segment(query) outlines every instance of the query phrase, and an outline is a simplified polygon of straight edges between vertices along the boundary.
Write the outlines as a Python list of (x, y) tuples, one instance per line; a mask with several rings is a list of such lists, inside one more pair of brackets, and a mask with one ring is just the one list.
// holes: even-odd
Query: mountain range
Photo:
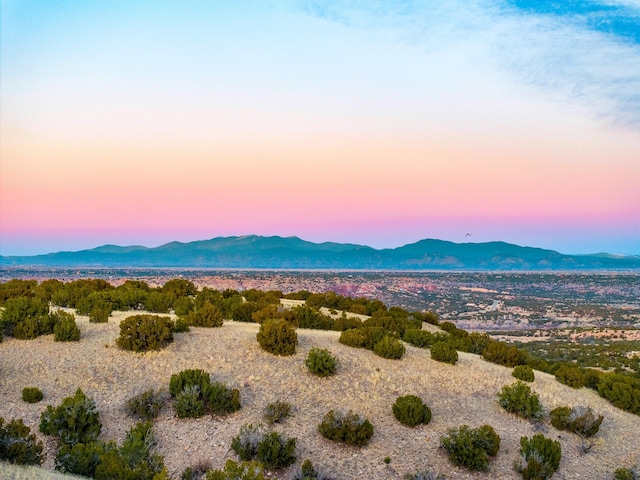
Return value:
[(95, 267), (153, 267), (259, 269), (334, 269), (357, 270), (547, 270), (640, 269), (640, 256), (603, 254), (581, 255), (565, 255), (552, 250), (520, 246), (503, 242), (459, 243), (433, 239), (426, 239), (392, 249), (376, 249), (362, 245), (327, 242), (314, 243), (295, 237), (263, 236), (250, 235), (223, 237), (185, 243), (171, 242), (157, 247), (104, 245), (93, 249), (70, 252), (60, 252), (31, 256), (0, 256), (0, 266)]

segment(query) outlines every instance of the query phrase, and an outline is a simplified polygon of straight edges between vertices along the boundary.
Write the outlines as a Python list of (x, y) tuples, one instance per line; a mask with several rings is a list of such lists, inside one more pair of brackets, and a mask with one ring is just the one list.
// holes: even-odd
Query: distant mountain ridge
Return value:
[(314, 243), (295, 237), (265, 236), (250, 235), (222, 237), (185, 243), (171, 242), (157, 247), (105, 245), (91, 249), (72, 252), (60, 252), (31, 256), (0, 256), (0, 266), (99, 267), (133, 267), (299, 269), (392, 270), (576, 270), (599, 269), (640, 269), (640, 256), (624, 256), (608, 254), (578, 255), (565, 255), (552, 250), (520, 246), (503, 242), (460, 243), (431, 239), (427, 239), (392, 249), (376, 249), (363, 245), (328, 242)]

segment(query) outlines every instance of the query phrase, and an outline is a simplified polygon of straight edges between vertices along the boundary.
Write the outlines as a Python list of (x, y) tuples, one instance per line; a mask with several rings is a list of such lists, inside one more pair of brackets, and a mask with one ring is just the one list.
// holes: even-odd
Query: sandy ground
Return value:
[[(461, 353), (458, 365), (452, 366), (431, 360), (428, 351), (408, 346), (406, 355), (399, 361), (380, 358), (371, 352), (343, 346), (338, 342), (339, 332), (298, 330), (299, 349), (292, 357), (277, 357), (261, 351), (255, 337), (259, 325), (228, 322), (218, 329), (192, 328), (189, 333), (176, 334), (174, 343), (162, 351), (143, 354), (122, 351), (115, 346), (119, 322), (129, 314), (117, 311), (107, 324), (89, 324), (87, 317), (77, 317), (83, 338), (77, 343), (55, 343), (51, 335), (28, 341), (6, 338), (0, 345), (0, 415), (6, 419), (21, 418), (37, 433), (40, 415), (48, 404), (57, 405), (79, 387), (96, 401), (103, 425), (102, 438), (120, 441), (135, 421), (125, 413), (127, 399), (149, 388), (167, 390), (170, 375), (191, 367), (209, 371), (213, 381), (221, 381), (241, 390), (242, 410), (224, 418), (177, 419), (170, 404), (164, 408), (154, 427), (160, 453), (175, 479), (185, 467), (206, 460), (215, 468), (222, 467), (227, 459), (237, 459), (230, 447), (231, 440), (245, 423), (260, 422), (266, 405), (276, 400), (291, 402), (293, 415), (275, 429), (297, 439), (297, 464), (271, 475), (290, 480), (302, 461), (308, 458), (336, 479), (401, 479), (407, 473), (428, 467), (451, 478), (519, 478), (512, 466), (518, 455), (520, 437), (542, 432), (562, 443), (563, 458), (554, 479), (609, 479), (616, 468), (640, 463), (640, 417), (618, 410), (589, 389), (573, 390), (556, 382), (552, 376), (537, 372), (534, 386), (547, 410), (563, 405), (587, 405), (606, 417), (589, 454), (579, 454), (580, 438), (547, 425), (540, 427), (504, 412), (498, 404), (496, 394), (504, 384), (512, 383), (511, 369), (487, 363), (477, 356)], [(487, 423), (493, 426), (501, 437), (501, 449), (486, 475), (451, 466), (438, 440), (449, 428), (467, 424), (474, 427)], [(318, 424), (329, 409), (352, 410), (373, 421), (375, 434), (368, 446), (359, 448), (336, 444), (323, 438), (317, 431)], [(407, 428), (396, 421), (390, 408), (398, 395), (417, 394), (431, 407), (433, 415), (430, 425)], [(341, 362), (336, 376), (324, 380), (309, 373), (303, 363), (311, 347), (328, 348)], [(37, 386), (46, 394), (42, 402), (29, 405), (20, 399), (24, 386)], [(47, 459), (43, 468), (54, 469), (55, 441), (39, 433), (46, 446)], [(0, 466), (0, 478), (34, 478), (32, 472), (11, 472)], [(384, 463), (385, 456), (392, 458), (389, 464)]]

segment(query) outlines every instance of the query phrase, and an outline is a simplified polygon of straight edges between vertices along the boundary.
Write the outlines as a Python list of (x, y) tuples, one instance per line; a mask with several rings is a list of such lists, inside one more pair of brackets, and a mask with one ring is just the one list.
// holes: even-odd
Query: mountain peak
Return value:
[(564, 255), (555, 251), (532, 247), (524, 247), (500, 241), (477, 243), (460, 243), (428, 238), (396, 248), (378, 250), (364, 245), (330, 242), (314, 243), (296, 237), (245, 235), (241, 236), (220, 237), (184, 243), (175, 241), (156, 247), (104, 245), (93, 249), (74, 252), (58, 252), (45, 255), (18, 257), (0, 257), (0, 266), (40, 265), (45, 266), (137, 267), (299, 269), (394, 270), (568, 270), (601, 269), (640, 269), (640, 257), (603, 254), (589, 255)]

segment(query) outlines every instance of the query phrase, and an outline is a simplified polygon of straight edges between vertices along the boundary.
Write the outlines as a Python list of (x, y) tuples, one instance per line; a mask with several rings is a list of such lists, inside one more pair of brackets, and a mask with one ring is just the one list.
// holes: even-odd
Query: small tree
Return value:
[(128, 317), (120, 323), (120, 335), (116, 342), (122, 349), (136, 352), (140, 351), (159, 350), (173, 341), (173, 332), (174, 326), (172, 321), (167, 317), (162, 317), (155, 315), (143, 314), (145, 315), (136, 315)]
[(164, 402), (163, 396), (160, 392), (156, 392), (152, 389), (143, 392), (129, 399), (127, 403), (127, 409), (130, 414), (134, 415), (146, 420), (152, 420), (158, 417)]
[(374, 429), (373, 425), (366, 419), (361, 419), (359, 415), (350, 411), (346, 414), (339, 413), (331, 410), (324, 417), (322, 421), (319, 425), (319, 432), (326, 438), (338, 442), (360, 446), (366, 445), (373, 435)]
[(264, 438), (266, 434), (266, 430), (262, 424), (245, 424), (240, 429), (239, 435), (233, 438), (231, 444), (231, 448), (234, 450), (241, 460), (246, 461), (252, 460), (257, 454), (258, 450), (258, 446)]
[(496, 455), (499, 449), (500, 439), (493, 428), (488, 425), (484, 425), (480, 428), (474, 429), (467, 425), (463, 425), (457, 429), (449, 429), (446, 436), (441, 437), (441, 446), (448, 452), (451, 462), (459, 466), (463, 466), (472, 470), (487, 471), (489, 466), (489, 457)]
[(454, 365), (458, 359), (458, 353), (454, 347), (448, 343), (442, 341), (438, 341), (433, 344), (431, 348), (431, 358), (438, 361)]
[(199, 327), (221, 327), (223, 324), (223, 316), (221, 311), (213, 303), (207, 302), (195, 312), (189, 312), (188, 319), (192, 326)]
[(619, 468), (615, 470), (614, 475), (614, 480), (640, 480), (640, 471), (636, 466), (629, 468)]
[(43, 392), (36, 387), (25, 387), (22, 391), (22, 400), (28, 403), (37, 403), (43, 399)]
[(228, 459), (223, 470), (211, 470), (206, 473), (206, 480), (265, 480), (263, 473), (263, 468), (261, 464), (257, 462), (244, 462), (238, 463)]
[(512, 374), (514, 378), (527, 382), (532, 382), (535, 380), (535, 376), (533, 370), (530, 366), (526, 365), (518, 365), (514, 367)]
[(100, 432), (102, 427), (97, 409), (93, 400), (85, 396), (81, 389), (78, 388), (74, 396), (63, 399), (62, 404), (55, 408), (50, 406), (42, 413), (39, 428), (43, 434), (58, 436), (63, 443), (72, 446), (78, 443), (92, 442), (96, 440)]
[(421, 399), (414, 395), (405, 395), (397, 398), (395, 402), (392, 406), (392, 410), (395, 417), (401, 423), (410, 427), (414, 427), (420, 424), (428, 424), (431, 419), (431, 411), (429, 407), (423, 403)]
[(482, 352), (482, 357), (486, 360), (493, 363), (509, 367), (514, 367), (517, 365), (524, 365), (527, 359), (527, 354), (513, 345), (511, 346), (499, 341), (490, 340)]
[(237, 411), (241, 408), (240, 393), (238, 389), (233, 389), (229, 388), (224, 384), (220, 382), (214, 382), (209, 386), (207, 387), (204, 393), (206, 400), (207, 407), (210, 413), (214, 415), (226, 415)]
[(270, 469), (279, 469), (288, 466), (295, 462), (296, 458), (295, 453), (296, 443), (296, 439), (284, 436), (277, 432), (272, 432), (264, 436), (262, 441), (258, 444), (257, 455), (257, 459), (266, 467)]
[(309, 352), (304, 364), (307, 366), (310, 372), (316, 374), (317, 376), (324, 377), (330, 376), (335, 374), (337, 370), (338, 362), (336, 358), (326, 349), (312, 348)]
[(179, 393), (183, 391), (185, 387), (192, 385), (197, 385), (203, 392), (211, 383), (209, 374), (203, 370), (199, 369), (188, 369), (172, 375), (170, 379), (169, 390), (171, 396), (176, 397)]
[(294, 327), (284, 320), (278, 319), (268, 319), (261, 324), (257, 335), (257, 339), (262, 349), (272, 354), (286, 356), (295, 354), (297, 339), (297, 335)]
[(536, 434), (530, 439), (527, 437), (521, 437), (520, 442), (521, 446), (520, 453), (523, 460), (516, 464), (516, 469), (522, 476), (526, 480), (542, 480), (550, 478), (557, 469), (561, 459), (561, 447), (560, 443), (545, 437), (541, 434)]
[(534, 392), (532, 392), (530, 387), (519, 380), (513, 384), (503, 386), (501, 392), (498, 393), (501, 406), (507, 411), (528, 419), (538, 419), (542, 417), (543, 413), (541, 404), (538, 395)]
[(565, 407), (560, 407), (553, 409), (550, 413), (550, 420), (552, 425), (557, 429), (570, 431), (580, 436), (582, 440), (581, 450), (584, 454), (589, 451), (594, 444), (586, 441), (598, 432), (603, 419), (602, 415), (596, 416), (593, 412), (590, 407), (577, 406), (573, 408)]
[(581, 369), (576, 365), (569, 365), (563, 364), (556, 370), (555, 375), (557, 381), (565, 385), (569, 386), (573, 388), (582, 388), (585, 383), (585, 379)]
[(42, 442), (37, 440), (36, 436), (32, 434), (30, 428), (25, 425), (21, 419), (13, 420), (5, 424), (4, 418), (0, 417), (0, 460), (15, 464), (24, 465), (38, 465), (42, 463), (44, 459)]
[(272, 425), (275, 423), (281, 423), (285, 418), (289, 417), (291, 410), (291, 406), (288, 402), (277, 401), (272, 403), (271, 403), (265, 408), (263, 417), (267, 424)]
[(58, 312), (57, 320), (53, 329), (54, 337), (54, 341), (66, 342), (71, 341), (79, 341), (80, 337), (80, 331), (75, 321), (75, 315), (63, 311)]
[(406, 350), (405, 347), (401, 341), (388, 335), (383, 338), (383, 339), (376, 343), (373, 349), (374, 353), (384, 358), (391, 359), (400, 359), (404, 354)]

